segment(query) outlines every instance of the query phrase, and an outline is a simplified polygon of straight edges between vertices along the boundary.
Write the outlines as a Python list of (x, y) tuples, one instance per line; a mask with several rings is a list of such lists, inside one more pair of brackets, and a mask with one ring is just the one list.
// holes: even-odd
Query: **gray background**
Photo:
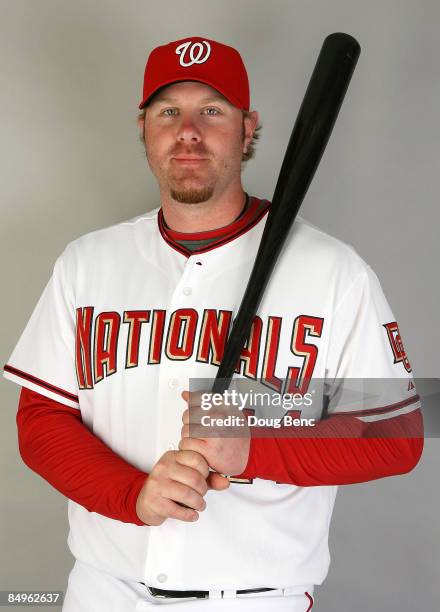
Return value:
[[(377, 273), (399, 324), (416, 377), (439, 377), (438, 352), (440, 337), (438, 321), (439, 213), (434, 204), (439, 190), (438, 153), (440, 91), (438, 66), (440, 6), (435, 0), (356, 0), (201, 1), (77, 0), (1, 1), (0, 55), (2, 80), (0, 100), (3, 282), (1, 352), (5, 363), (51, 273), (53, 263), (68, 242), (86, 232), (132, 217), (158, 205), (158, 192), (138, 139), (136, 117), (146, 56), (153, 46), (190, 35), (203, 35), (237, 46), (243, 55), (251, 81), (252, 106), (261, 113), (263, 128), (256, 159), (250, 162), (244, 176), (245, 188), (257, 196), (271, 197), (291, 129), (324, 36), (335, 31), (349, 32), (361, 42), (362, 54), (334, 132), (300, 213), (324, 230), (352, 244)], [(440, 560), (438, 510), (438, 440), (426, 440), (423, 458), (411, 474), (360, 485), (340, 488), (330, 532), (332, 563), (326, 582), (317, 591), (316, 611), (339, 612), (381, 610), (405, 612), (436, 609)], [(64, 589), (72, 561), (65, 540), (67, 534), (66, 499), (23, 465), (17, 451), (15, 415), (19, 388), (3, 380), (0, 386), (2, 396), (1, 431), (2, 464), (0, 589)]]

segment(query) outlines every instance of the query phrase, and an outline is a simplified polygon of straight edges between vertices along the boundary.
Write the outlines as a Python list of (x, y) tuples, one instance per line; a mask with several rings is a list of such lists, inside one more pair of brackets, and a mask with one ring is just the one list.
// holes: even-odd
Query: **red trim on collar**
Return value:
[[(242, 217), (225, 227), (207, 231), (186, 233), (172, 230), (165, 226), (162, 208), (158, 211), (158, 224), (160, 233), (168, 245), (187, 257), (197, 253), (203, 253), (223, 245), (245, 233), (251, 229), (267, 212), (270, 206), (270, 202), (266, 200), (261, 200), (255, 197), (250, 197), (249, 207)], [(195, 251), (191, 251), (180, 245), (176, 240), (205, 240), (203, 239), (218, 238), (207, 246)], [(258, 213), (256, 213), (262, 202), (266, 203)]]

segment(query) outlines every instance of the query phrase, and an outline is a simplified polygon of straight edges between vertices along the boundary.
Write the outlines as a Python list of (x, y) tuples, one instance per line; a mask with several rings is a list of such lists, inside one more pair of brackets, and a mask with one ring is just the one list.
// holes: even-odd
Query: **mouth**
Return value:
[(188, 166), (198, 165), (204, 162), (208, 161), (208, 159), (206, 158), (202, 158), (190, 156), (186, 157), (182, 156), (183, 157), (174, 157), (170, 160), (182, 165), (190, 165)]

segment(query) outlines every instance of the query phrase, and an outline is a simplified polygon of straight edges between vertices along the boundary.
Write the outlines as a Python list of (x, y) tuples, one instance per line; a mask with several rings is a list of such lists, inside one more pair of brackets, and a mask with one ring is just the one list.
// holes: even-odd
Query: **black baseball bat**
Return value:
[(228, 388), (236, 367), (241, 351), (250, 332), (253, 320), (280, 252), (318, 166), (328, 141), (337, 117), (360, 53), (360, 44), (351, 36), (344, 33), (333, 33), (325, 38), (296, 120), (293, 129), (279, 175), (254, 265), (238, 312), (227, 340), (222, 360), (212, 387), (212, 392), (222, 393)]

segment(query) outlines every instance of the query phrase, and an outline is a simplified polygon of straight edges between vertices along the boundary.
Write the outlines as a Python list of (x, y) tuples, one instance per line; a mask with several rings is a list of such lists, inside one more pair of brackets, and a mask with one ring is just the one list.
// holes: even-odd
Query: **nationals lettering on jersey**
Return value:
[[(100, 312), (94, 316), (94, 306), (76, 308), (76, 334), (75, 359), (78, 385), (80, 389), (91, 389), (103, 379), (116, 373), (118, 368), (118, 350), (125, 350), (125, 369), (147, 364), (151, 366), (160, 365), (163, 356), (170, 360), (187, 360), (193, 357), (198, 362), (220, 366), (227, 338), (233, 322), (232, 311), (226, 310), (205, 309), (201, 315), (194, 308), (181, 308), (174, 311), (166, 322), (166, 310), (161, 309), (147, 310), (127, 310), (122, 313), (111, 311)], [(314, 370), (318, 355), (318, 346), (307, 339), (322, 337), (324, 318), (308, 315), (300, 315), (295, 318), (291, 329), (284, 329), (282, 316), (268, 316), (264, 335), (262, 318), (257, 315), (254, 319), (249, 337), (242, 350), (236, 368), (238, 374), (242, 368), (244, 376), (255, 380), (259, 378), (263, 384), (280, 393), (305, 393)], [(276, 376), (277, 362), (281, 333), (291, 335), (290, 350), (293, 356), (302, 357), (303, 366), (288, 366), (284, 379)], [(140, 355), (141, 333), (148, 333), (148, 347), (146, 354)], [(120, 339), (122, 327), (126, 326), (125, 340)], [(260, 372), (258, 365), (261, 360)]]
[[(83, 423), (125, 461), (149, 473), (162, 454), (178, 446), (185, 406), (181, 391), (188, 390), (190, 381), (215, 378), (224, 348), (251, 271), (265, 226), (265, 209), (254, 203), (261, 215), (238, 227), (232, 236), (191, 254), (161, 233), (159, 209), (86, 235), (70, 243), (55, 264), (53, 274), (3, 371), (6, 378), (81, 411)], [(303, 384), (325, 379), (331, 382), (325, 409), (327, 415), (350, 414), (368, 423), (415, 411), (419, 404), (396, 321), (375, 274), (353, 249), (297, 216), (270, 279), (237, 364), (236, 378), (242, 375), (282, 393), (305, 391)], [(152, 529), (112, 520), (69, 500), (70, 549), (83, 562), (113, 574), (161, 588), (157, 575), (167, 575), (166, 588), (182, 590), (215, 584), (225, 589), (235, 588), (238, 575), (241, 587), (321, 584), (329, 568), (328, 529), (337, 488), (333, 486), (298, 487), (257, 479), (209, 496), (208, 509), (195, 525), (172, 520)], [(340, 380), (378, 380), (374, 395), (352, 394), (351, 387), (341, 389)], [(273, 563), (255, 563), (261, 556), (261, 537), (273, 545)], [(321, 419), (322, 395), (311, 406), (301, 407), (308, 417)], [(185, 62), (197, 59), (197, 49), (184, 54)], [(211, 564), (199, 561), (213, 558), (212, 551), (222, 551)], [(392, 381), (383, 389), (382, 380)]]

